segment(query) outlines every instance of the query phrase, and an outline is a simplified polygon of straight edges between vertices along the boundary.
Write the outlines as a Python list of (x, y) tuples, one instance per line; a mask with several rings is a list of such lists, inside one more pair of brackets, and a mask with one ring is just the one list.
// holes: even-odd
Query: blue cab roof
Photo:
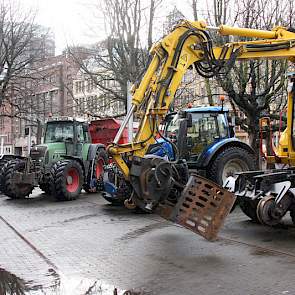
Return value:
[(193, 112), (191, 113), (200, 112), (219, 112), (224, 111), (222, 112), (226, 112), (230, 111), (227, 109), (229, 108), (223, 107), (223, 111), (221, 106), (206, 106), (202, 107), (198, 107), (188, 108), (183, 111), (188, 112)]

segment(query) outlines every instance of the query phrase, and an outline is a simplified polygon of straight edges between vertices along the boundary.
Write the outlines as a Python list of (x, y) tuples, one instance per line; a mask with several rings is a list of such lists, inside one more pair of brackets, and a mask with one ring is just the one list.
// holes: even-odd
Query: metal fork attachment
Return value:
[(180, 197), (175, 205), (168, 202), (161, 204), (158, 208), (158, 213), (164, 218), (179, 224), (211, 241), (215, 240), (219, 231), (231, 209), (236, 199), (235, 195), (229, 192), (215, 183), (196, 174), (192, 174), (189, 179), (189, 180)]

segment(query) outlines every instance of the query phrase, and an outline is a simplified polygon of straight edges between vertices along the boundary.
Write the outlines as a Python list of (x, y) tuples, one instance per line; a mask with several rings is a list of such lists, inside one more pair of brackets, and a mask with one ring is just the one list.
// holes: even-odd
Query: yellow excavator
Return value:
[[(151, 48), (151, 60), (141, 81), (132, 87), (132, 106), (125, 118), (113, 142), (108, 148), (121, 176), (131, 192), (130, 198), (125, 201), (125, 207), (130, 208), (138, 207), (145, 211), (156, 212), (165, 218), (182, 225), (210, 240), (215, 239), (219, 230), (237, 197), (241, 200), (241, 209), (251, 218), (264, 224), (272, 225), (278, 223), (285, 214), (290, 210), (291, 216), (295, 215), (295, 167), (282, 170), (254, 171), (238, 173), (237, 177), (229, 177), (223, 187), (201, 176), (195, 171), (189, 171), (186, 162), (179, 156), (172, 160), (148, 153), (150, 148), (156, 143), (159, 137), (171, 144), (176, 154), (178, 154), (177, 146), (162, 135), (159, 127), (173, 103), (175, 93), (186, 71), (193, 66), (201, 76), (209, 78), (216, 76), (226, 75), (236, 60), (271, 59), (285, 59), (295, 63), (295, 32), (281, 27), (276, 27), (271, 31), (232, 27), (224, 25), (217, 27), (208, 26), (204, 21), (182, 21), (166, 36)], [(277, 148), (277, 153), (269, 156), (269, 161), (287, 163), (293, 165), (295, 161), (295, 126), (294, 109), (295, 87), (294, 77), (290, 81), (288, 100), (288, 125), (282, 137), (282, 147)], [(130, 118), (135, 113), (140, 119), (140, 124), (137, 132), (132, 141), (126, 144), (119, 144), (120, 137)], [(238, 42), (232, 42), (219, 46), (215, 46), (210, 36), (210, 31), (223, 35), (229, 35), (254, 38), (252, 41)], [(179, 132), (185, 132), (192, 124), (190, 116), (184, 115), (179, 124)], [(185, 137), (182, 143), (185, 147)]]

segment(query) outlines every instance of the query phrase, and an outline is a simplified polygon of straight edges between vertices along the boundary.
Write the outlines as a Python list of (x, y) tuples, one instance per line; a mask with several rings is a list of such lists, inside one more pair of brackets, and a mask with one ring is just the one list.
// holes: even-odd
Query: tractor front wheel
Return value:
[(19, 199), (24, 198), (28, 196), (32, 193), (33, 187), (33, 185), (25, 183), (16, 183), (14, 180), (14, 174), (17, 172), (24, 172), (25, 170), (25, 162), (20, 160), (10, 160), (2, 169), (3, 185), (2, 189), (4, 194), (10, 198), (13, 199)]
[(7, 163), (11, 160), (13, 159), (11, 159), (4, 158), (0, 160), (0, 191), (4, 191), (5, 184), (4, 181), (5, 181), (4, 178), (4, 168)]
[(51, 170), (51, 175), (52, 173), (50, 188), (52, 194), (57, 200), (62, 201), (68, 201), (77, 199), (81, 191), (83, 183), (83, 171), (81, 165), (77, 161), (73, 160), (62, 160), (54, 164)]

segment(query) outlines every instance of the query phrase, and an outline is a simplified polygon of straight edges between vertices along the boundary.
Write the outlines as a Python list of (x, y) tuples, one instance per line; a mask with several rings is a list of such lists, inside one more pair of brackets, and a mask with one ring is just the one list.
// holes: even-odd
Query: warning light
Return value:
[(188, 102), (187, 108), (192, 108), (193, 106), (194, 105), (190, 102), (189, 104)]
[(49, 119), (50, 118), (52, 117), (52, 113), (50, 112), (48, 115)]
[(223, 102), (224, 102), (225, 98), (225, 96), (224, 95), (220, 95), (220, 101)]

